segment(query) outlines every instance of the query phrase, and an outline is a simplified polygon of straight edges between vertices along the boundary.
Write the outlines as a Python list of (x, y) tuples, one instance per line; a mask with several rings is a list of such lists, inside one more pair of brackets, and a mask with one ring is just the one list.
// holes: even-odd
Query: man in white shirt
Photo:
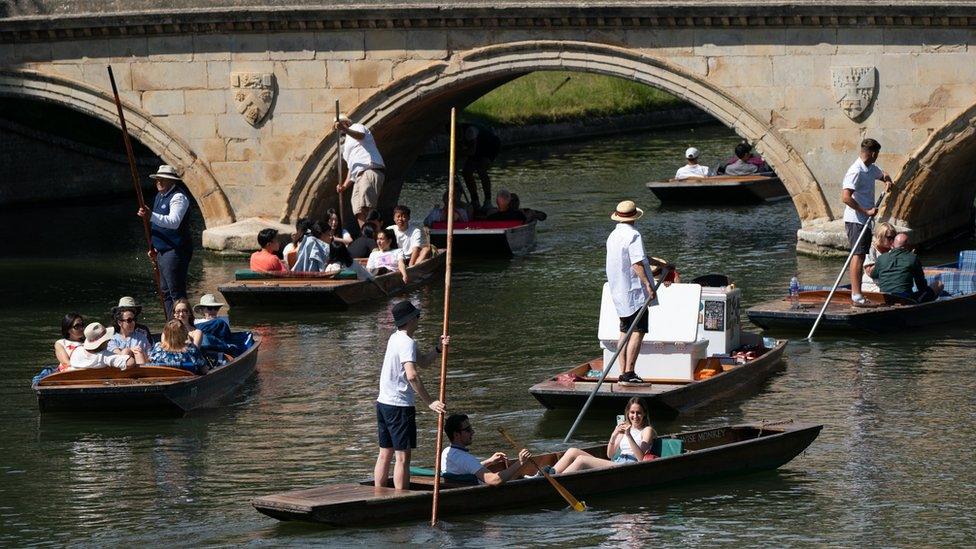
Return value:
[(72, 353), (70, 359), (70, 369), (86, 369), (112, 367), (124, 370), (128, 367), (145, 363), (145, 355), (139, 347), (130, 347), (122, 350), (118, 355), (107, 350), (108, 343), (114, 335), (114, 328), (106, 328), (97, 321), (88, 325), (84, 330), (85, 340), (81, 348)]
[(378, 203), (378, 198), (385, 180), (385, 165), (372, 134), (366, 126), (358, 123), (354, 124), (347, 116), (341, 114), (333, 127), (346, 136), (342, 149), (342, 156), (347, 165), (348, 170), (346, 180), (336, 185), (339, 193), (352, 186), (353, 190), (351, 201), (352, 208), (360, 228), (363, 226), (369, 213), (375, 209)]
[(695, 179), (701, 179), (710, 175), (709, 168), (698, 163), (698, 159), (700, 154), (697, 148), (691, 147), (686, 150), (685, 155), (687, 164), (678, 169), (675, 176), (676, 180)]
[[(445, 408), (442, 402), (431, 398), (417, 372), (417, 363), (429, 363), (434, 357), (434, 352), (418, 358), (416, 341), (411, 337), (418, 327), (420, 312), (410, 301), (401, 301), (393, 307), (393, 319), (397, 329), (389, 339), (379, 381), (379, 395), (376, 401), (376, 410), (379, 453), (374, 469), (374, 486), (385, 487), (388, 481), (390, 460), (395, 457), (394, 478), (394, 487), (399, 490), (409, 487), (411, 451), (417, 446), (415, 395), (419, 395), (430, 409), (438, 413), (444, 413)], [(442, 335), (441, 346), (449, 344), (449, 337)]]
[[(641, 235), (634, 227), (634, 222), (643, 215), (643, 210), (639, 209), (633, 201), (627, 200), (619, 203), (610, 218), (618, 223), (607, 239), (606, 273), (610, 291), (620, 322), (620, 338), (617, 345), (623, 349), (619, 356), (622, 366), (622, 373), (617, 380), (632, 383), (644, 383), (634, 371), (642, 340), (648, 329), (647, 314), (640, 315), (646, 301), (655, 299), (655, 295), (650, 282), (652, 276), (650, 262), (644, 248)], [(637, 324), (628, 342), (624, 340), (626, 333), (636, 320)], [(665, 263), (654, 260), (655, 265), (665, 266)]]
[[(863, 305), (868, 303), (861, 293), (863, 270), (865, 257), (871, 246), (872, 236), (870, 226), (865, 229), (865, 224), (878, 213), (874, 205), (875, 183), (879, 179), (887, 184), (884, 192), (889, 192), (894, 187), (890, 176), (875, 164), (881, 147), (877, 141), (871, 138), (867, 138), (862, 141), (859, 157), (848, 170), (843, 179), (841, 200), (846, 205), (844, 213), (845, 228), (853, 254), (849, 270), (851, 285), (851, 300), (856, 305)], [(863, 229), (864, 235), (858, 241)]]
[(430, 249), (422, 227), (410, 224), (410, 209), (404, 205), (397, 205), (393, 211), (394, 225), (387, 227), (395, 232), (397, 240), (397, 246), (402, 252), (404, 259), (408, 266), (412, 266), (429, 257)]
[[(468, 416), (463, 414), (453, 414), (444, 421), (444, 432), (450, 442), (449, 446), (443, 449), (441, 455), (441, 472), (456, 475), (472, 475), (476, 477), (479, 484), (500, 485), (516, 476), (530, 455), (527, 449), (522, 449), (519, 453), (519, 460), (505, 467), (507, 456), (501, 452), (495, 452), (491, 457), (484, 460), (479, 460), (468, 452), (468, 447), (473, 442), (474, 430), (471, 426)], [(493, 466), (498, 472), (490, 471)]]

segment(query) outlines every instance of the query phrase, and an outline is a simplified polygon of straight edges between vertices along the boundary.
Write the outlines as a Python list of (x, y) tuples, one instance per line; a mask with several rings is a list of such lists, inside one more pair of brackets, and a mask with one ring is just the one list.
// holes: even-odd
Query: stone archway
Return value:
[(888, 202), (886, 215), (894, 220), (896, 224), (911, 227), (913, 243), (923, 243), (953, 235), (957, 232), (971, 231), (973, 226), (974, 204), (976, 197), (976, 105), (974, 105), (933, 133), (929, 138), (912, 156), (895, 179), (896, 187), (894, 200)]
[[(150, 149), (166, 163), (175, 166), (183, 175), (184, 182), (199, 206), (206, 225), (210, 227), (233, 223), (236, 217), (223, 191), (210, 171), (185, 142), (167, 129), (155, 123), (149, 115), (140, 109), (127, 104), (123, 101), (127, 127), (131, 136)], [(117, 109), (112, 95), (90, 85), (58, 76), (27, 70), (6, 71), (0, 71), (0, 97), (6, 96), (52, 103), (84, 113), (119, 127)]]
[[(370, 127), (376, 136), (391, 172), (395, 173), (409, 165), (436, 126), (444, 120), (451, 106), (463, 106), (498, 86), (527, 73), (542, 70), (565, 70), (597, 73), (637, 81), (673, 94), (702, 109), (754, 144), (780, 176), (791, 195), (803, 224), (832, 220), (830, 209), (819, 185), (800, 157), (780, 134), (739, 100), (703, 79), (660, 59), (618, 47), (574, 41), (528, 41), (481, 48), (457, 54), (447, 62), (439, 62), (390, 84), (358, 105), (351, 115)], [(300, 172), (291, 191), (283, 218), (287, 222), (303, 215), (317, 213), (337, 200), (334, 184), (335, 141), (329, 136), (315, 149)]]

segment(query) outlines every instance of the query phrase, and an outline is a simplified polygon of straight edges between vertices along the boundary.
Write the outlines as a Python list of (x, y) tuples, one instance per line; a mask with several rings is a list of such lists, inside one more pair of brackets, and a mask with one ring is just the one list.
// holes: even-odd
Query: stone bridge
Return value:
[[(830, 242), (838, 229), (840, 182), (863, 137), (874, 137), (884, 145), (879, 163), (894, 176), (898, 189), (882, 213), (914, 231), (917, 241), (933, 241), (972, 228), (976, 170), (976, 1), (916, 1), (878, 8), (868, 2), (763, 2), (748, 6), (719, 0), (622, 3), (599, 5), (553, 1), (532, 4), (357, 6), (320, 7), (307, 0), (276, 8), (255, 0), (70, 1), (12, 0), (0, 5), (0, 96), (60, 105), (118, 125), (105, 66), (114, 67), (131, 135), (166, 162), (178, 166), (206, 221), (205, 245), (215, 248), (250, 248), (260, 224), (287, 223), (335, 205), (335, 138), (330, 129), (335, 102), (374, 130), (392, 177), (381, 199), (388, 204), (398, 197), (401, 174), (444, 123), (451, 106), (462, 107), (511, 79), (538, 70), (584, 71), (626, 78), (665, 90), (702, 109), (756, 145), (784, 181), (802, 222), (799, 249)], [(122, 5), (137, 11), (92, 12)]]

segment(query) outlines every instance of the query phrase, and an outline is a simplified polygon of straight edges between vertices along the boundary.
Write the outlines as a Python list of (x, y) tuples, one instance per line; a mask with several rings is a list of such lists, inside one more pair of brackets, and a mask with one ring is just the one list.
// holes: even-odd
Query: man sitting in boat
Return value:
[(145, 355), (139, 347), (130, 347), (118, 355), (107, 350), (108, 341), (114, 336), (114, 328), (105, 328), (101, 323), (93, 322), (84, 329), (85, 340), (81, 348), (75, 350), (70, 357), (70, 370), (109, 367), (119, 368), (123, 370), (129, 367), (145, 363)]
[(551, 469), (554, 474), (569, 473), (590, 469), (640, 462), (651, 459), (650, 448), (655, 435), (654, 429), (650, 425), (646, 405), (641, 397), (631, 397), (624, 410), (625, 420), (614, 428), (607, 445), (607, 455), (609, 459), (601, 459), (577, 448), (569, 448)]
[[(428, 227), (432, 226), (434, 223), (447, 222), (447, 217), (446, 212), (449, 206), (449, 191), (444, 191), (442, 199), (443, 205), (435, 205), (425, 218), (423, 224)], [(465, 222), (469, 221), (470, 217), (465, 205), (461, 203), (457, 191), (455, 191), (455, 205), (453, 218), (455, 222)]]
[(752, 146), (745, 142), (738, 144), (735, 148), (735, 158), (731, 159), (717, 168), (717, 173), (733, 176), (738, 176), (757, 174), (772, 171), (760, 156), (752, 154)]
[(392, 272), (396, 270), (400, 272), (404, 284), (409, 283), (409, 277), (406, 268), (406, 264), (400, 249), (396, 248), (397, 244), (395, 234), (393, 230), (388, 228), (383, 230), (378, 233), (376, 239), (377, 247), (370, 255), (367, 261), (366, 270), (370, 273), (376, 275)]
[(204, 294), (197, 305), (193, 306), (193, 312), (196, 317), (194, 326), (203, 333), (201, 349), (206, 352), (215, 353), (218, 360), (223, 358), (224, 353), (236, 356), (242, 353), (246, 348), (243, 341), (244, 333), (233, 334), (228, 317), (219, 315), (219, 311), (225, 304), (216, 300), (214, 294)]
[(685, 155), (687, 164), (678, 169), (675, 175), (675, 180), (700, 179), (710, 176), (710, 172), (709, 168), (698, 163), (700, 152), (696, 147), (691, 147), (686, 150)]
[(286, 270), (283, 263), (276, 254), (280, 248), (280, 244), (277, 239), (278, 231), (272, 228), (267, 228), (260, 231), (257, 238), (261, 250), (254, 252), (250, 257), (250, 270), (260, 272), (274, 272)]
[(368, 258), (372, 250), (377, 247), (375, 238), (376, 232), (372, 224), (368, 223), (362, 227), (360, 236), (356, 238), (347, 246), (347, 250), (353, 258)]
[(525, 223), (527, 218), (517, 204), (513, 204), (513, 196), (511, 192), (504, 188), (498, 191), (496, 198), (496, 209), (486, 216), (486, 220), (516, 220)]
[(397, 205), (393, 211), (394, 224), (387, 228), (394, 231), (398, 247), (403, 255), (404, 259), (408, 266), (412, 266), (424, 260), (429, 256), (430, 250), (429, 243), (425, 237), (423, 229), (419, 226), (410, 224), (410, 209), (404, 205)]
[[(942, 291), (942, 281), (935, 281), (930, 287), (927, 283), (921, 263), (916, 255), (907, 249), (908, 237), (907, 233), (898, 233), (893, 240), (892, 249), (877, 258), (873, 271), (873, 277), (881, 291), (914, 300), (921, 303), (935, 300)], [(913, 283), (917, 290), (913, 291)]]
[(519, 460), (496, 473), (488, 469), (494, 466), (506, 464), (507, 456), (501, 452), (495, 452), (491, 457), (484, 460), (479, 460), (469, 453), (468, 447), (473, 441), (474, 431), (466, 414), (451, 414), (444, 423), (444, 432), (451, 444), (441, 452), (441, 471), (448, 474), (457, 475), (474, 475), (480, 484), (499, 485), (516, 477), (518, 473), (530, 454), (527, 449), (522, 449), (519, 453)]

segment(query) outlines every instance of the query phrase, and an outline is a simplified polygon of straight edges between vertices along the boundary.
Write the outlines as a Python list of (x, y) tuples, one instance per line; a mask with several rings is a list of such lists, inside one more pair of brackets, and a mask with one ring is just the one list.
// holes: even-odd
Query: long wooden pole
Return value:
[[(855, 252), (867, 231), (873, 220), (873, 217), (869, 217), (865, 222), (859, 235), (835, 281), (806, 339), (807, 341), (811, 340), (840, 282), (852, 259)], [(883, 190), (875, 204), (875, 209), (879, 208), (881, 203), (886, 194)]]
[[(456, 155), (455, 151), (456, 131), (456, 108), (451, 108), (451, 115), (448, 195), (449, 195), (446, 214), (447, 220), (445, 280), (443, 318), (443, 336), (449, 336), (449, 321), (453, 242), (453, 231), (455, 198), (454, 194), (455, 182), (455, 169)], [(433, 502), (432, 507), (431, 526), (436, 526), (438, 518), (441, 466), (440, 456), (443, 444), (444, 413), (440, 412), (438, 416), (438, 422), (435, 452)], [(439, 394), (439, 400), (444, 404), (446, 399), (446, 377), (449, 346), (442, 346)]]
[[(336, 132), (336, 145), (337, 159), (336, 163), (337, 171), (337, 184), (340, 185), (344, 183), (342, 176), (342, 146), (341, 139), (342, 133), (337, 127)], [(344, 219), (344, 200), (343, 191), (338, 192), (339, 198), (340, 239), (342, 235), (341, 232), (346, 227)], [(335, 120), (338, 125), (340, 114), (340, 109), (339, 100), (335, 99)]]
[[(567, 501), (571, 508), (578, 512), (585, 511), (586, 507), (585, 503), (578, 500), (561, 484), (557, 481), (538, 464), (533, 457), (528, 457), (529, 461), (536, 469), (536, 470), (546, 478), (557, 492)], [(498, 431), (512, 446), (517, 452), (521, 452), (521, 448), (516, 442), (507, 432), (504, 428), (499, 427)]]
[[(144, 199), (131, 143), (124, 117), (124, 113), (111, 66), (107, 66), (108, 73), (118, 113), (124, 144), (139, 207), (149, 211)], [(145, 237), (152, 266), (154, 280), (164, 317), (168, 320), (169, 316), (165, 306), (165, 301), (161, 287), (160, 273), (155, 251), (152, 245), (152, 241), (150, 225), (150, 213), (142, 217)]]

